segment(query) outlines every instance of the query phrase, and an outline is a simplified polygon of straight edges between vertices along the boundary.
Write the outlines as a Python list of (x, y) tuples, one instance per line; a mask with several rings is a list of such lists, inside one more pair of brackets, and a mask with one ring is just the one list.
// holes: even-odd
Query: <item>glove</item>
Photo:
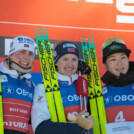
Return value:
[(82, 128), (86, 129), (84, 130), (88, 130), (92, 128), (93, 128), (93, 127), (95, 123), (94, 119), (92, 115), (88, 115), (90, 114), (87, 112), (80, 112), (78, 116), (75, 115), (70, 113), (68, 115), (68, 120), (72, 122), (73, 123), (77, 123), (79, 127), (80, 126)]
[(78, 68), (79, 72), (80, 70), (82, 74), (90, 74), (91, 70), (91, 69), (88, 64), (81, 59), (79, 59)]

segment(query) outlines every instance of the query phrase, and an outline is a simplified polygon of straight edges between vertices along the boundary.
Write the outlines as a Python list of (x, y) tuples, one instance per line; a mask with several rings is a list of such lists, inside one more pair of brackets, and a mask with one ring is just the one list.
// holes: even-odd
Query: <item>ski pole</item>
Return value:
[(86, 97), (88, 97), (88, 85), (87, 81), (84, 77), (80, 76), (79, 76), (77, 81), (76, 82), (76, 91), (78, 96), (80, 96), (81, 110), (82, 112), (83, 108), (83, 98), (84, 100), (84, 110), (87, 111), (87, 104)]

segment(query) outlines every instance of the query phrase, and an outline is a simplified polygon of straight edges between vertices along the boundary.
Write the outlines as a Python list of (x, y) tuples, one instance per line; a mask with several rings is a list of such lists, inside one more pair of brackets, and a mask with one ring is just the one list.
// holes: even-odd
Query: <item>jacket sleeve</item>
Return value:
[(44, 86), (43, 84), (40, 84), (36, 86), (34, 90), (33, 104), (32, 107), (31, 114), (31, 118), (33, 130), (35, 132), (36, 127), (43, 121), (50, 119), (51, 119), (51, 117), (49, 111), (47, 102), (45, 93)]
[(85, 134), (86, 131), (78, 126), (76, 123), (65, 123), (57, 122), (53, 122), (49, 120), (45, 121), (44, 121), (36, 128), (35, 133), (36, 134)]
[(84, 134), (85, 130), (81, 128), (75, 123), (69, 123), (53, 122), (51, 121), (51, 117), (49, 111), (46, 97), (44, 89), (44, 85), (42, 84), (40, 84), (35, 87), (33, 102), (33, 104), (31, 112), (31, 118), (33, 130), (35, 134), (66, 134)]

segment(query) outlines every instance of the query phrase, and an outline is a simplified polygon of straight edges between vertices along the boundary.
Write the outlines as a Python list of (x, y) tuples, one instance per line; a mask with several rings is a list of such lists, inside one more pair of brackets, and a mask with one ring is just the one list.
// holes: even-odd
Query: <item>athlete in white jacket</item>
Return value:
[[(57, 72), (58, 81), (59, 83), (59, 87), (61, 95), (65, 113), (66, 119), (69, 112), (78, 115), (80, 111), (80, 101), (78, 95), (77, 97), (76, 88), (76, 81), (78, 78), (78, 74), (77, 76), (76, 72), (78, 68), (78, 61), (79, 53), (77, 48), (74, 43), (70, 42), (65, 42), (63, 41), (57, 46), (56, 51), (55, 63)], [(47, 101), (44, 88), (44, 84), (42, 83), (37, 86), (35, 90), (34, 99), (33, 103), (31, 116), (33, 129), (35, 133), (36, 134), (80, 134), (84, 134), (86, 130), (75, 123), (69, 123), (67, 119), (67, 123), (57, 122), (52, 122), (48, 107)], [(89, 125), (91, 129), (93, 124), (91, 122), (91, 127), (89, 123)], [(89, 73), (90, 68), (88, 67), (89, 70), (87, 72)]]
[(34, 40), (28, 37), (24, 36), (19, 36), (15, 38), (14, 38), (11, 43), (10, 45), (10, 49), (8, 57), (0, 64), (1, 85), (2, 90), (1, 95), (2, 95), (3, 111), (3, 112), (4, 134), (27, 134), (29, 130), (29, 126), (28, 123), (30, 119), (31, 109), (33, 98), (34, 86), (31, 80), (31, 76), (32, 77), (30, 73), (31, 71), (34, 58)]

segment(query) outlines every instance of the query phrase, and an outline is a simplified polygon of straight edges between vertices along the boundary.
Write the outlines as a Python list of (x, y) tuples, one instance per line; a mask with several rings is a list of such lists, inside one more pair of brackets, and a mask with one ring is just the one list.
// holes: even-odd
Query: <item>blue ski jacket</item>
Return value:
[[(49, 111), (45, 93), (44, 88), (44, 84), (40, 84), (36, 87), (38, 90), (35, 89), (35, 93), (34, 97), (32, 110), (31, 114), (33, 130), (34, 130), (35, 134), (74, 134), (80, 134), (85, 133), (85, 130), (77, 125), (76, 123), (68, 123), (70, 122), (65, 123), (57, 122), (53, 122), (50, 120), (51, 118)], [(77, 114), (80, 112), (80, 102), (79, 98), (76, 94), (76, 81), (78, 77), (76, 73), (72, 76), (71, 77), (62, 75), (58, 73), (57, 74), (59, 82), (60, 89), (61, 95), (63, 102), (64, 109), (66, 117), (69, 112)]]
[(18, 74), (16, 70), (10, 70), (5, 66), (4, 62), (0, 64), (1, 85), (2, 93), (3, 112), (4, 131), (5, 134), (27, 134), (29, 130), (29, 124), (28, 124), (30, 119), (32, 103), (33, 102), (33, 98), (34, 86), (31, 80), (31, 74), (26, 74), (21, 76), (19, 80), (18, 78)]

